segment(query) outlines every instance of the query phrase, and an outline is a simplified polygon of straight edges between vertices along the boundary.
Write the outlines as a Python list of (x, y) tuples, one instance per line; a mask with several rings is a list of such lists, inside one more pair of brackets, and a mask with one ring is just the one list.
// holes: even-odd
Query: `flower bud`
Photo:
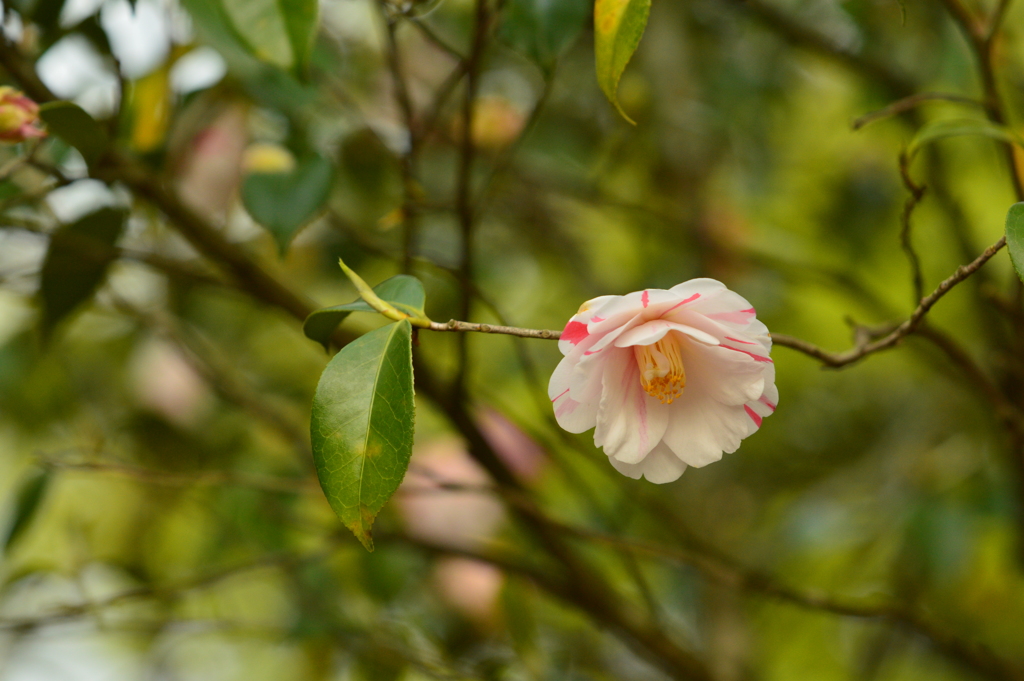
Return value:
[(15, 143), (21, 142), (27, 139), (44, 137), (47, 133), (38, 126), (39, 120), (39, 108), (37, 104), (27, 97), (23, 93), (8, 86), (0, 86), (0, 141)]

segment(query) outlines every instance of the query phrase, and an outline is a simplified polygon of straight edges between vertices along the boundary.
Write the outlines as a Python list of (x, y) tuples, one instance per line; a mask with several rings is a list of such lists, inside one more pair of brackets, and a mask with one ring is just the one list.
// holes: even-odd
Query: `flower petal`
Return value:
[[(576, 364), (571, 357), (564, 357), (558, 365), (549, 382), (549, 398), (552, 402), (556, 420), (561, 427), (570, 433), (581, 433), (595, 427), (600, 395), (599, 389), (593, 399), (585, 399), (570, 393), (570, 383)], [(600, 385), (600, 371), (596, 373), (598, 389)]]
[(709, 278), (695, 278), (674, 286), (669, 290), (683, 298), (689, 298), (696, 294), (700, 294), (700, 298), (705, 298), (711, 295), (724, 290), (728, 290), (724, 284), (717, 280)]
[(616, 470), (632, 479), (638, 479), (642, 476), (652, 483), (661, 484), (671, 482), (679, 478), (688, 466), (681, 460), (662, 442), (649, 453), (641, 462), (634, 464), (624, 463), (610, 456), (609, 461)]
[(696, 392), (688, 394), (684, 391), (683, 396), (672, 404), (669, 426), (664, 436), (664, 443), (684, 462), (695, 467), (700, 467), (721, 459), (723, 453), (735, 452), (744, 438), (756, 431), (757, 427), (746, 411), (746, 405), (725, 405)]
[(753, 411), (763, 418), (773, 414), (777, 406), (779, 397), (777, 388), (775, 384), (775, 369), (773, 365), (770, 365), (765, 368), (764, 379), (765, 377), (765, 386), (764, 391), (758, 399), (747, 404)]
[[(558, 343), (559, 348), (563, 355), (567, 355), (581, 341), (581, 336), (585, 338), (590, 332), (587, 327), (590, 323), (596, 309), (621, 296), (600, 296), (584, 303), (576, 314), (569, 320)], [(569, 331), (568, 336), (565, 330)]]
[(602, 394), (596, 420), (595, 445), (603, 448), (607, 455), (627, 463), (636, 463), (642, 460), (661, 440), (668, 426), (669, 410), (656, 399), (647, 394), (641, 386), (639, 371), (632, 351), (614, 349), (605, 361), (602, 382)]
[(757, 399), (763, 394), (765, 385), (764, 370), (769, 364), (755, 360), (752, 354), (740, 351), (724, 346), (712, 346), (695, 343), (686, 343), (681, 348), (682, 358), (687, 377), (687, 383), (684, 393), (699, 393), (723, 404), (736, 406)]
[(720, 345), (720, 340), (712, 335), (691, 326), (681, 324), (663, 319), (656, 319), (636, 326), (621, 334), (615, 341), (615, 346), (621, 348), (639, 345), (650, 345), (660, 340), (670, 331), (678, 331), (700, 342), (713, 345)]

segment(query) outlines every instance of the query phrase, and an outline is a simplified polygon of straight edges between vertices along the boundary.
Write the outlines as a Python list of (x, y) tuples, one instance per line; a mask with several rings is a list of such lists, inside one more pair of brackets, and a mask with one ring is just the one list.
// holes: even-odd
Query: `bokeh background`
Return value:
[[(4, 82), (35, 94), (13, 63), (31, 66), (56, 97), (75, 101), (102, 123), (118, 147), (227, 245), (291, 288), (325, 306), (356, 296), (336, 265), (340, 256), (372, 284), (405, 270), (424, 281), (430, 317), (558, 329), (589, 298), (715, 276), (751, 301), (769, 328), (836, 351), (909, 314), (916, 304), (911, 268), (899, 238), (906, 199), (898, 158), (919, 130), (936, 120), (985, 118), (977, 101), (929, 100), (854, 130), (853, 120), (910, 95), (938, 91), (976, 100), (984, 95), (977, 62), (947, 3), (919, 0), (654, 0), (647, 32), (620, 85), (620, 100), (637, 125), (626, 123), (597, 88), (587, 0), (510, 0), (485, 5), (489, 20), (472, 70), (475, 3), (324, 0), (308, 64), (291, 52), (279, 26), (291, 3), (189, 0), (22, 0), (4, 3)], [(29, 153), (26, 143), (0, 147), (0, 540), (0, 680), (181, 680), (685, 679), (632, 633), (535, 577), (567, 571), (522, 521), (523, 514), (467, 453), (465, 423), (418, 388), (415, 452), (406, 482), (375, 525), (377, 550), (369, 554), (339, 524), (316, 485), (307, 426), (313, 392), (329, 355), (301, 332), (301, 322), (186, 240), (161, 204), (122, 177), (89, 170), (78, 152), (52, 136)], [(554, 342), (421, 332), (416, 357), (442, 384), (454, 379), (463, 337), (469, 368), (461, 409), (589, 572), (571, 577), (614, 593), (641, 631), (658, 631), (716, 679), (1006, 679), (1024, 676), (1024, 588), (1020, 448), (957, 354), (1010, 396), (1021, 372), (1021, 297), (1009, 260), (1002, 252), (934, 307), (926, 334), (838, 371), (784, 346), (775, 348), (780, 408), (736, 453), (663, 487), (618, 476), (591, 438), (558, 431), (544, 389), (559, 356)], [(927, 191), (910, 218), (926, 292), (998, 239), (1015, 193), (1005, 150), (992, 140), (966, 135), (929, 144), (907, 170)], [(105, 205), (132, 211), (115, 259), (96, 295), (44, 338), (40, 331), (40, 274), (53, 230)], [(1010, 128), (1024, 104), (1024, 4), (1008, 3), (991, 59)], [(464, 304), (466, 206), (471, 207), (472, 299)], [(465, 115), (467, 71), (474, 70), (468, 170)], [(372, 315), (354, 315), (344, 329), (357, 334), (382, 323)], [(987, 16), (994, 4), (968, 4), (972, 16)]]

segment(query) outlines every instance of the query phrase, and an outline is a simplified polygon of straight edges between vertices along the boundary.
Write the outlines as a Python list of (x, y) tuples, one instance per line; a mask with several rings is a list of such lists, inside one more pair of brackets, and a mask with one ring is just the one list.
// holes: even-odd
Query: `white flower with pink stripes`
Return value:
[(678, 479), (688, 465), (701, 467), (735, 451), (775, 409), (778, 400), (769, 331), (757, 318), (752, 305), (714, 279), (692, 279), (668, 290), (650, 289), (621, 296), (603, 296), (586, 302), (567, 324), (558, 343), (564, 357), (550, 378), (549, 393), (558, 423), (566, 430), (578, 434), (595, 427), (595, 445), (603, 448), (613, 466), (626, 476), (662, 484)]

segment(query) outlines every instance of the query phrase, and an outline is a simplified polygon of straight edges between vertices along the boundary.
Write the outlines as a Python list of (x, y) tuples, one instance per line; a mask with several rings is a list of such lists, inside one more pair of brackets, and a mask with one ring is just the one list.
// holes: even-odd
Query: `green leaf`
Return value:
[(546, 71), (550, 71), (556, 61), (579, 35), (589, 14), (590, 0), (509, 0), (505, 5), (499, 38), (518, 51), (531, 58)]
[[(424, 318), (425, 292), (422, 284), (417, 278), (407, 275), (396, 275), (373, 287), (374, 292), (382, 299), (402, 311), (415, 317)], [(362, 299), (357, 299), (351, 303), (324, 308), (314, 312), (305, 320), (303, 329), (306, 336), (324, 345), (325, 349), (329, 347), (331, 335), (351, 312), (377, 312)]]
[(293, 171), (286, 173), (254, 173), (246, 176), (241, 189), (241, 196), (246, 209), (254, 220), (271, 232), (278, 244), (280, 251), (284, 253), (295, 234), (315, 217), (329, 197), (334, 172), (329, 161), (319, 156), (314, 156), (299, 163)]
[(59, 101), (43, 104), (40, 108), (40, 117), (46, 124), (50, 132), (77, 149), (82, 155), (88, 165), (93, 165), (109, 146), (109, 138), (99, 123), (80, 107), (72, 102)]
[(115, 243), (123, 231), (128, 213), (122, 209), (102, 208), (56, 230), (51, 237), (49, 248), (41, 270), (40, 295), (42, 306), (42, 329), (44, 338), (48, 337), (59, 322), (92, 296), (104, 279), (110, 263), (116, 258)]
[(250, 48), (243, 42), (241, 37), (234, 28), (221, 2), (206, 0), (181, 0), (190, 17), (199, 38), (216, 49), (226, 61), (231, 71), (245, 75), (249, 75), (258, 67), (263, 65), (252, 54)]
[(303, 72), (307, 67), (315, 40), (319, 16), (319, 2), (315, 0), (277, 0), (284, 17), (297, 71)]
[(315, 0), (221, 0), (226, 15), (251, 53), (259, 59), (286, 69), (303, 70), (308, 61), (317, 25), (319, 2)]
[(908, 146), (907, 156), (912, 158), (926, 145), (938, 140), (956, 136), (975, 135), (988, 137), (997, 141), (1013, 144), (1024, 147), (1024, 141), (1021, 137), (1005, 127), (984, 120), (974, 119), (943, 119), (926, 124), (917, 133)]
[(617, 96), (618, 84), (626, 66), (637, 49), (647, 23), (651, 4), (650, 0), (596, 0), (594, 8), (595, 60), (598, 83), (609, 100), (626, 120), (633, 123), (620, 106)]
[(314, 460), (321, 486), (333, 510), (368, 550), (374, 550), (370, 529), (377, 514), (397, 489), (407, 470), (412, 449), (414, 425), (414, 397), (410, 322), (403, 320), (368, 333), (342, 348), (329, 363), (321, 376), (312, 404), (311, 437)]
[(13, 518), (3, 541), (3, 548), (5, 555), (30, 525), (40, 507), (49, 483), (50, 475), (47, 469), (34, 471), (22, 481), (17, 493)]
[(1010, 257), (1019, 278), (1024, 282), (1024, 201), (1011, 206), (1007, 214), (1005, 230)]

